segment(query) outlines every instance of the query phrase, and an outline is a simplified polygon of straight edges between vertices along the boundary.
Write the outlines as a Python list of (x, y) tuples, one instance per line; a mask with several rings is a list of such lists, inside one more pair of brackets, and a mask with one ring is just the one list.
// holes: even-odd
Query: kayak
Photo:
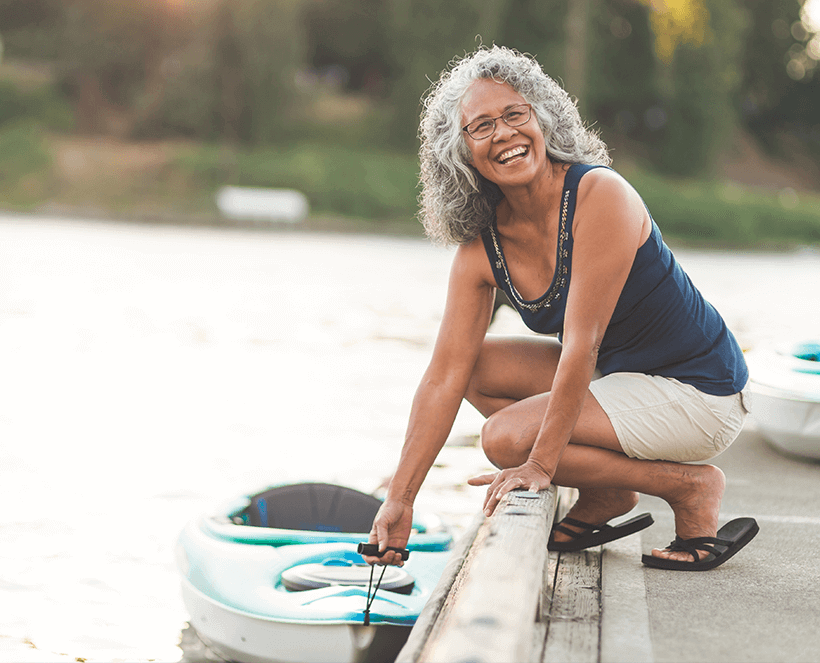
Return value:
[(805, 458), (820, 459), (820, 341), (809, 341), (771, 348), (749, 351), (746, 356), (750, 371), (750, 388), (751, 414), (766, 440), (779, 451)]
[[(181, 532), (176, 549), (176, 564), (181, 577), (183, 599), (192, 625), (200, 639), (221, 658), (242, 663), (324, 663), (390, 661), (397, 655), (448, 561), (453, 536), (435, 515), (416, 517), (407, 547), (410, 554), (403, 567), (373, 567), (374, 575), (357, 550), (358, 544), (365, 541), (381, 501), (370, 495), (335, 484), (306, 483), (275, 486), (233, 501), (212, 514), (193, 519)], [(377, 593), (372, 591), (384, 569)]]

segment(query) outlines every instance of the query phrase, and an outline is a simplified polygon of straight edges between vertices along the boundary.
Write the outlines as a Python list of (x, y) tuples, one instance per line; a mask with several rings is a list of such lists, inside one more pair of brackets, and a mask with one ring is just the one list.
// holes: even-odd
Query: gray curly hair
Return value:
[(548, 157), (554, 162), (610, 165), (611, 160), (606, 146), (596, 133), (585, 127), (575, 104), (566, 91), (547, 75), (533, 58), (506, 47), (494, 46), (480, 48), (473, 53), (452, 62), (425, 96), (419, 131), (421, 172), (420, 217), (427, 234), (434, 242), (448, 245), (469, 243), (494, 221), (496, 205), (504, 198), (499, 187), (482, 176), (470, 163), (471, 155), (461, 131), (462, 101), (468, 89), (475, 80), (488, 78), (507, 83), (531, 105), (544, 135)]

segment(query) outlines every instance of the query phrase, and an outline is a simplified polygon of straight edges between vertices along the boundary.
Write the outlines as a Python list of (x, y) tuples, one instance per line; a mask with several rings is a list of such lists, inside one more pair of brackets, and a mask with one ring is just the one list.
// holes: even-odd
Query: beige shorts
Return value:
[(744, 391), (730, 396), (715, 396), (700, 391), (694, 387), (671, 378), (633, 373), (614, 373), (592, 381), (589, 389), (609, 417), (621, 445), (627, 455), (639, 459), (687, 462), (708, 460), (723, 452), (739, 435), (748, 411), (748, 399)]

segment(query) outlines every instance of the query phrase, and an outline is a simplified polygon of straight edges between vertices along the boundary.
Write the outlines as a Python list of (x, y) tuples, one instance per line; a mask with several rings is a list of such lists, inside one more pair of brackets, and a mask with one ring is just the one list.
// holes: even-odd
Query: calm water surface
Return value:
[[(0, 661), (178, 661), (182, 655), (178, 640), (187, 620), (173, 563), (175, 537), (188, 519), (242, 493), (283, 481), (317, 480), (343, 483), (370, 492), (389, 474), (397, 458), (412, 395), (428, 359), (441, 315), (452, 252), (414, 239), (165, 227), (0, 216), (0, 575)], [(820, 254), (808, 249), (786, 254), (676, 251), (676, 255), (704, 294), (722, 312), (744, 347), (819, 334)], [(419, 508), (435, 510), (459, 528), (479, 510), (483, 491), (462, 486), (467, 477), (490, 468), (475, 447), (446, 446), (419, 499)], [(464, 407), (453, 430), (455, 436), (476, 434), (482, 419)], [(504, 310), (492, 331), (521, 331), (515, 316)]]

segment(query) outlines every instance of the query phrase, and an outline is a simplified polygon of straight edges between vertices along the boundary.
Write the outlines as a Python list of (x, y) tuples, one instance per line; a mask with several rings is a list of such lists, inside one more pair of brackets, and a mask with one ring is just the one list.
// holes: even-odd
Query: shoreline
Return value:
[[(278, 233), (325, 234), (380, 236), (426, 240), (426, 235), (420, 222), (397, 219), (382, 221), (328, 214), (309, 215), (306, 219), (296, 222), (278, 221), (258, 219), (238, 219), (226, 217), (217, 213), (211, 214), (164, 211), (131, 213), (100, 209), (63, 206), (45, 206), (31, 211), (23, 211), (0, 207), (0, 217), (21, 219), (80, 222), (107, 222), (133, 225), (223, 229)], [(820, 252), (820, 242), (802, 242), (784, 239), (780, 240), (767, 239), (752, 243), (729, 243), (720, 241), (700, 240), (664, 234), (664, 240), (672, 250), (700, 251), (709, 253), (740, 252), (752, 254), (771, 253), (784, 254), (805, 251)]]

